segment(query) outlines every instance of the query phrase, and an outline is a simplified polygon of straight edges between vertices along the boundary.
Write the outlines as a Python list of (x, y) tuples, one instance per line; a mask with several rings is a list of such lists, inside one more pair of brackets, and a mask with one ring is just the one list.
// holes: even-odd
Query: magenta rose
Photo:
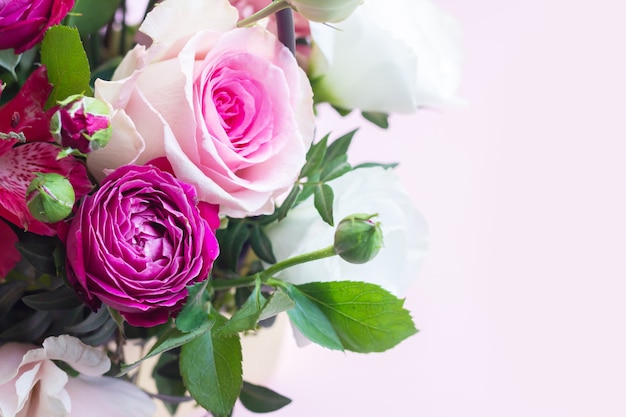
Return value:
[(311, 87), (305, 74), (299, 67), (294, 57), (270, 32), (259, 27), (236, 29), (238, 11), (226, 0), (165, 0), (149, 14), (140, 29), (152, 39), (151, 47), (136, 46), (125, 58), (110, 81), (96, 80), (95, 96), (111, 105), (113, 133), (108, 145), (102, 149), (91, 153), (88, 162), (90, 170), (99, 179), (104, 170), (130, 163), (143, 164), (154, 158), (166, 156), (172, 166), (176, 177), (195, 186), (200, 200), (219, 205), (221, 214), (236, 217), (272, 213), (276, 198), (292, 187), (297, 178), (314, 135), (314, 119)]
[(42, 39), (46, 30), (51, 26), (58, 24), (67, 14), (74, 4), (74, 0), (0, 0), (0, 49), (5, 49), (14, 48), (16, 53), (21, 53), (31, 48)]
[(188, 293), (187, 286), (207, 279), (214, 260), (220, 251), (211, 224), (219, 223), (216, 210), (211, 211), (206, 204), (198, 204), (194, 187), (178, 180), (170, 174), (152, 165), (120, 167), (107, 176), (95, 193), (84, 198), (63, 237), (66, 247), (66, 266), (69, 281), (79, 296), (95, 310), (103, 303), (119, 311), (127, 322), (136, 326), (149, 327), (163, 323), (182, 308)]

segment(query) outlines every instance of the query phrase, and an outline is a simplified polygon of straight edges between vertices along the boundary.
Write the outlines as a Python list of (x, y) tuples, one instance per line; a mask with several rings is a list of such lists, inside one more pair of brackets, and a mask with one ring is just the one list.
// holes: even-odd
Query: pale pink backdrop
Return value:
[[(371, 355), (343, 354), (312, 346), (299, 350), (289, 336), (283, 339), (276, 371), (262, 382), (295, 401), (272, 417), (418, 416), (433, 417), (626, 417), (626, 126), (626, 6), (621, 0), (525, 0), (435, 0), (461, 21), (466, 54), (461, 95), (469, 101), (468, 107), (395, 118), (388, 133), (371, 127), (360, 131), (353, 160), (381, 159), (401, 162), (399, 171), (416, 204), (428, 219), (431, 231), (431, 250), (406, 302), (422, 332), (386, 354)], [(328, 122), (326, 128), (341, 132), (363, 123), (353, 117), (340, 125)], [(235, 417), (253, 416), (238, 405)]]

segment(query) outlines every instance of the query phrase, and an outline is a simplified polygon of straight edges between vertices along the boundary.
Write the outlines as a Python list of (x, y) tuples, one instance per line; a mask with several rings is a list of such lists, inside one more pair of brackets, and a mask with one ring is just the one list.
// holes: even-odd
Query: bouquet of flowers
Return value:
[[(0, 2), (0, 76), (2, 80), (0, 119), (0, 416), (150, 416), (159, 400), (174, 414), (179, 402), (192, 399), (214, 416), (230, 416), (237, 400), (254, 412), (269, 412), (285, 406), (291, 400), (269, 389), (247, 382), (242, 375), (241, 337), (271, 325), (278, 314), (287, 315), (299, 340), (307, 340), (333, 350), (367, 353), (388, 350), (417, 331), (401, 297), (413, 278), (426, 245), (426, 226), (393, 172), (394, 165), (375, 162), (351, 165), (347, 152), (356, 132), (316, 132), (316, 107), (328, 103), (342, 115), (359, 110), (364, 119), (386, 129), (389, 115), (453, 101), (458, 79), (458, 46), (455, 22), (427, 0), (163, 0), (14, 0)], [(136, 370), (149, 364), (156, 388), (152, 393), (136, 384)], [(143, 356), (129, 360), (126, 346), (141, 345)]]

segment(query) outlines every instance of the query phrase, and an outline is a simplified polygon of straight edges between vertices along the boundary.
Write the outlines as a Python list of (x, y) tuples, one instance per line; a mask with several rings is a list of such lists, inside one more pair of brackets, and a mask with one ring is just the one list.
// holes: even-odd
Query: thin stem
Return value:
[(243, 19), (237, 23), (237, 27), (247, 27), (251, 26), (258, 21), (275, 13), (279, 11), (290, 7), (289, 3), (285, 0), (277, 0), (272, 2), (267, 6), (248, 17)]
[(258, 281), (265, 283), (277, 273), (283, 270), (296, 265), (336, 255), (334, 246), (331, 246), (315, 251), (295, 256), (284, 261), (277, 263), (258, 273), (251, 275), (233, 279), (217, 280), (212, 282), (212, 288), (216, 290), (249, 286)]
[(293, 15), (292, 9), (289, 8), (278, 11), (276, 14), (277, 32), (277, 36), (280, 41), (295, 55), (296, 42), (295, 37), (295, 31)]

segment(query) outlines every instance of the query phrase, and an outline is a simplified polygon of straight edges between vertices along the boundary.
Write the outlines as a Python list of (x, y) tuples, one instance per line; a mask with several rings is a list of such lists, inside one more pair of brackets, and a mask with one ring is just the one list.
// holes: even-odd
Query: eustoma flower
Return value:
[[(57, 337), (50, 337), (44, 340), (42, 347), (12, 342), (0, 346), (0, 415), (7, 417), (114, 417), (118, 416), (131, 417), (147, 417), (153, 415), (155, 406), (151, 399), (138, 388), (129, 382), (117, 378), (100, 376), (110, 369), (110, 361), (104, 352), (95, 348), (84, 344), (74, 337), (64, 335)], [(81, 374), (70, 378), (67, 373), (58, 367), (53, 361), (63, 361)]]
[(332, 26), (311, 23), (311, 30), (314, 43), (309, 64), (309, 73), (313, 80), (316, 101), (324, 101), (343, 108), (370, 111), (410, 113), (423, 106), (435, 106), (456, 101), (455, 94), (459, 84), (460, 64), (460, 37), (457, 22), (429, 0), (368, 0), (347, 19)]
[[(280, 278), (295, 284), (300, 284), (316, 281), (334, 281), (343, 280), (362, 281), (377, 284), (397, 295), (405, 294), (414, 279), (427, 248), (427, 228), (424, 220), (415, 208), (395, 173), (381, 168), (359, 168), (330, 182), (335, 194), (334, 209), (335, 220), (358, 213), (378, 214), (373, 220), (381, 225), (384, 243), (380, 251), (372, 260), (362, 265), (352, 264), (336, 256), (298, 265), (281, 272)], [(295, 207), (286, 218), (267, 229), (277, 259), (283, 259), (313, 251), (333, 243), (334, 228), (322, 221), (314, 206), (312, 199), (308, 199), (303, 203)]]
[(218, 213), (206, 204), (198, 205), (194, 188), (152, 165), (120, 167), (106, 177), (97, 191), (84, 199), (62, 239), (65, 239), (68, 279), (81, 298), (94, 309), (103, 303), (117, 310), (132, 325), (148, 327), (163, 323), (182, 308), (188, 293), (186, 286), (207, 279), (214, 260), (219, 252), (213, 229), (219, 227)]
[(57, 24), (65, 17), (74, 4), (74, 0), (0, 0), (0, 49), (14, 48), (16, 53), (21, 53), (29, 49), (42, 39), (45, 32), (50, 26)]
[(92, 153), (88, 161), (91, 171), (101, 179), (103, 170), (130, 163), (143, 164), (154, 158), (165, 156), (170, 162), (176, 177), (196, 187), (199, 200), (219, 205), (221, 214), (240, 217), (272, 212), (276, 198), (290, 188), (304, 162), (306, 153), (313, 138), (314, 124), (311, 86), (292, 54), (269, 32), (259, 27), (236, 29), (238, 11), (226, 0), (165, 0), (150, 13), (139, 29), (153, 40), (149, 49), (139, 45), (127, 55), (116, 71), (112, 82), (98, 81), (95, 88), (97, 97), (109, 103), (113, 110), (112, 120), (113, 134), (107, 147)]

